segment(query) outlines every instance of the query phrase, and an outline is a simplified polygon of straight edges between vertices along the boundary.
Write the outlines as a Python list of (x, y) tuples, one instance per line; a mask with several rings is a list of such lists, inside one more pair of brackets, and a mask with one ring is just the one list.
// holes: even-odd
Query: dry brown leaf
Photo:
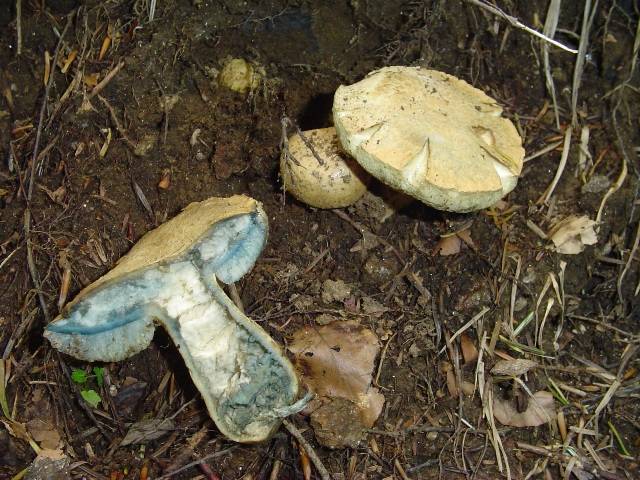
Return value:
[(434, 253), (438, 253), (442, 256), (454, 255), (460, 252), (461, 248), (461, 239), (456, 235), (453, 235), (441, 238), (439, 242), (435, 245)]
[(61, 438), (56, 429), (50, 422), (42, 419), (33, 419), (27, 423), (27, 429), (35, 441), (44, 449), (56, 449), (59, 445)]
[(455, 234), (467, 245), (467, 246), (473, 250), (476, 250), (476, 246), (471, 236), (470, 228), (466, 228), (466, 229), (460, 231)]
[(374, 362), (380, 348), (376, 334), (354, 321), (347, 321), (335, 322), (322, 326), (306, 326), (294, 333), (289, 349), (295, 355), (295, 363), (301, 372), (303, 380), (310, 390), (322, 397), (343, 398), (351, 401), (359, 407), (361, 420), (365, 427), (371, 427), (380, 414), (385, 398), (376, 388), (371, 386)]
[(175, 429), (175, 422), (169, 418), (163, 419), (152, 419), (139, 421), (131, 425), (120, 445), (123, 446), (134, 444), (145, 443), (160, 438)]
[(526, 373), (532, 369), (537, 367), (538, 363), (534, 361), (526, 359), (515, 359), (511, 360), (501, 360), (497, 362), (490, 372), (495, 375), (501, 375), (517, 377)]
[(10, 434), (16, 438), (24, 441), (28, 443), (32, 441), (31, 437), (27, 431), (26, 426), (22, 423), (15, 421), (7, 419), (8, 420), (0, 420), (0, 424), (1, 422)]
[(493, 409), (494, 417), (502, 424), (506, 426), (519, 427), (533, 427), (542, 425), (556, 418), (556, 413), (553, 395), (549, 392), (545, 391), (538, 391), (528, 398), (528, 408), (523, 412), (518, 412), (513, 405), (511, 401), (499, 399), (494, 396), (493, 405)]
[(99, 74), (97, 73), (93, 73), (89, 74), (85, 74), (83, 78), (84, 84), (88, 87), (95, 87), (98, 83), (99, 78)]
[(170, 170), (166, 169), (162, 171), (162, 176), (158, 184), (158, 188), (165, 190), (169, 188), (170, 186), (171, 181), (171, 177)]
[(594, 227), (597, 223), (586, 216), (577, 217), (572, 215), (556, 223), (547, 236), (553, 242), (556, 253), (567, 254), (577, 254), (582, 252), (586, 245), (592, 245), (597, 243), (597, 236)]
[(474, 343), (466, 333), (462, 333), (460, 336), (460, 343), (465, 365), (466, 364), (477, 361), (478, 356), (478, 351)]
[(454, 370), (452, 365), (448, 362), (443, 362), (441, 365), (441, 370), (446, 374), (447, 388), (449, 392), (451, 398), (457, 398), (459, 395), (458, 387), (457, 384)]

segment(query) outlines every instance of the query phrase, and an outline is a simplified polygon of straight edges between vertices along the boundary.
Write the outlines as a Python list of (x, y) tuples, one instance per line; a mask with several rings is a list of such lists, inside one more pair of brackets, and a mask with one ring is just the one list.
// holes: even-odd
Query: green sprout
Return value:
[[(71, 375), (72, 380), (79, 385), (86, 386), (90, 378), (95, 378), (98, 388), (101, 388), (104, 383), (104, 367), (94, 367), (93, 370), (94, 375), (88, 375), (84, 370), (78, 369), (73, 369)], [(80, 393), (82, 397), (92, 408), (96, 408), (102, 400), (99, 394), (93, 389), (82, 389)]]

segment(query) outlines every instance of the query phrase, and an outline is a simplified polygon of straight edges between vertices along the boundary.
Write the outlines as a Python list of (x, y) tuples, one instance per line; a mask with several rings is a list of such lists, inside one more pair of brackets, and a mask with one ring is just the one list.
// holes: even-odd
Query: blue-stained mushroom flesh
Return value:
[(267, 233), (266, 216), (260, 211), (231, 217), (214, 224), (194, 245), (177, 258), (162, 261), (103, 284), (76, 302), (58, 319), (47, 327), (45, 335), (58, 350), (87, 361), (120, 361), (144, 349), (151, 343), (156, 323), (162, 325), (173, 339), (220, 430), (232, 439), (242, 441), (258, 441), (264, 439), (279, 423), (279, 415), (296, 401), (298, 383), (292, 368), (277, 346), (259, 326), (249, 319), (232, 303), (218, 284), (218, 280), (228, 283), (236, 281), (250, 270), (265, 245)]

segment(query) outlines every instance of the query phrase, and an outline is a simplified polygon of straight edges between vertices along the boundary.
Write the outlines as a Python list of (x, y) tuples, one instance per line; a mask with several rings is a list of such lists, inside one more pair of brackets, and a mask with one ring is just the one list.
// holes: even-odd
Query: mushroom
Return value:
[(515, 188), (522, 166), (524, 152), (521, 139), (512, 122), (502, 116), (502, 109), (493, 99), (464, 81), (442, 72), (416, 67), (401, 67), (393, 66), (374, 71), (362, 80), (352, 85), (339, 87), (334, 95), (333, 120), (342, 146), (370, 174), (385, 183), (408, 194), (437, 209), (458, 212), (467, 212), (488, 207)]
[(77, 296), (45, 330), (45, 336), (57, 350), (86, 361), (121, 361), (146, 348), (152, 340), (156, 323), (164, 327), (176, 345), (219, 430), (229, 438), (239, 442), (254, 442), (266, 439), (279, 426), (281, 418), (302, 409), (304, 401), (296, 402), (299, 386), (294, 369), (279, 347), (260, 326), (244, 315), (225, 294), (217, 280), (227, 283), (236, 282), (251, 268), (265, 245), (267, 234), (267, 218), (260, 204), (247, 196), (235, 196), (230, 198), (212, 198), (190, 205), (179, 215), (145, 235), (111, 271), (81, 291)]
[(283, 149), (280, 164), (280, 171), (285, 190), (301, 201), (314, 207), (323, 209), (344, 207), (353, 204), (365, 194), (370, 177), (355, 160), (346, 155), (340, 146), (336, 132), (333, 127), (328, 127), (295, 134), (288, 139), (288, 149)]
[(264, 72), (262, 68), (256, 67), (242, 58), (232, 58), (226, 60), (217, 78), (218, 84), (235, 92), (244, 94), (248, 91), (253, 91), (260, 85)]

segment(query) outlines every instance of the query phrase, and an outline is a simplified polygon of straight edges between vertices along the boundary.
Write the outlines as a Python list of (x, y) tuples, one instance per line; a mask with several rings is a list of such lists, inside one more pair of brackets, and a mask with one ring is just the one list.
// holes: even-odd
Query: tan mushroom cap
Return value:
[(410, 195), (435, 208), (448, 211), (465, 212), (488, 207), (515, 188), (524, 157), (522, 141), (512, 122), (502, 116), (502, 109), (493, 99), (464, 81), (442, 72), (416, 67), (387, 67), (373, 72), (359, 82), (352, 85), (339, 87), (335, 94), (333, 108), (334, 123), (343, 148), (349, 153), (371, 174), (383, 182)]
[(317, 208), (340, 208), (353, 204), (364, 195), (370, 177), (355, 160), (349, 157), (341, 148), (336, 132), (333, 127), (302, 132), (305, 138), (312, 146), (322, 163), (322, 165), (298, 133), (289, 138), (288, 148), (291, 158), (287, 158), (286, 151), (282, 152), (280, 168), (282, 180), (286, 190), (302, 202)]

